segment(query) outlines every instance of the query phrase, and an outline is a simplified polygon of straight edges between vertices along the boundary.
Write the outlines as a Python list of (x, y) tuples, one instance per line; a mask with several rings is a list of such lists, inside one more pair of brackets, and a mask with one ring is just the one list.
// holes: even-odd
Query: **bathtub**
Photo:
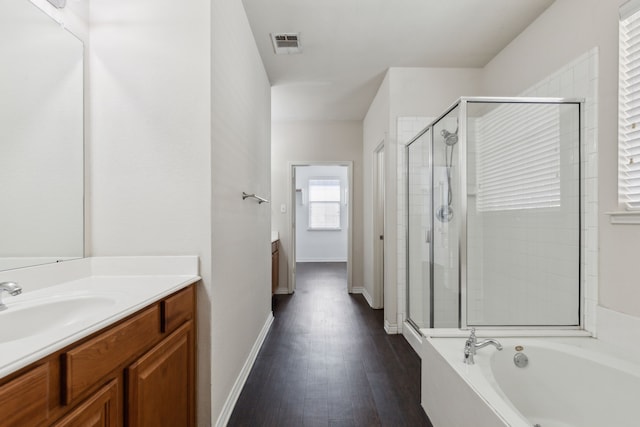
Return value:
[[(423, 341), (422, 375), (422, 404), (435, 427), (494, 427), (501, 426), (524, 427), (640, 427), (640, 355), (618, 353), (594, 338), (497, 338), (503, 346), (502, 352), (490, 346), (477, 350), (474, 366), (462, 363), (465, 338), (439, 338), (429, 337)], [(530, 363), (524, 368), (516, 367), (513, 360), (517, 346), (521, 346)]]

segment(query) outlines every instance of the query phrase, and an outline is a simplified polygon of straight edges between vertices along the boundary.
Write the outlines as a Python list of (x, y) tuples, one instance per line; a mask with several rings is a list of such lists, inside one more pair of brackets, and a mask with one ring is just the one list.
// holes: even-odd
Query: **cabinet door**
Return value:
[(43, 425), (49, 416), (48, 408), (49, 392), (49, 365), (45, 364), (35, 368), (5, 384), (0, 387), (0, 426), (22, 426), (29, 425), (34, 426)]
[(195, 424), (193, 403), (194, 399), (194, 364), (193, 327), (190, 320), (130, 366), (127, 371), (127, 387), (128, 423), (129, 427), (147, 426), (154, 427), (160, 427), (191, 426)]
[(118, 381), (114, 379), (89, 398), (60, 421), (53, 426), (56, 427), (116, 427), (122, 425), (122, 421), (119, 414), (118, 395)]

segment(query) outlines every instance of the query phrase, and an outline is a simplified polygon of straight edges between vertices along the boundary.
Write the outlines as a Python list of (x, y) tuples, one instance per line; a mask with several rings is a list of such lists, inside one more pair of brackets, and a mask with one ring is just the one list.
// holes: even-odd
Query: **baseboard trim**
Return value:
[(403, 334), (404, 327), (405, 325), (405, 321), (404, 314), (400, 312), (397, 313), (397, 318), (398, 332), (399, 334)]
[(369, 293), (367, 289), (363, 287), (363, 289), (362, 293), (364, 297), (368, 303), (371, 308), (375, 308), (374, 305), (372, 296)]
[(422, 360), (422, 336), (416, 332), (414, 328), (405, 320), (402, 330), (402, 334), (417, 354)]
[(280, 287), (275, 290), (275, 294), (280, 295), (282, 295), (289, 294), (289, 290), (286, 288), (280, 288)]
[(297, 264), (298, 263), (346, 263), (349, 261), (346, 259), (299, 259), (300, 258), (296, 259)]
[(375, 308), (373, 305), (373, 300), (371, 296), (365, 287), (353, 287), (351, 291), (352, 294), (362, 294), (367, 302), (371, 308)]
[(272, 312), (270, 312), (259, 335), (256, 340), (246, 361), (231, 391), (215, 424), (216, 427), (225, 427), (228, 423), (243, 387), (255, 362), (260, 349), (261, 348), (273, 322), (274, 318)]
[(385, 318), (384, 324), (384, 328), (387, 334), (398, 334), (398, 328), (397, 324), (392, 324), (387, 320)]

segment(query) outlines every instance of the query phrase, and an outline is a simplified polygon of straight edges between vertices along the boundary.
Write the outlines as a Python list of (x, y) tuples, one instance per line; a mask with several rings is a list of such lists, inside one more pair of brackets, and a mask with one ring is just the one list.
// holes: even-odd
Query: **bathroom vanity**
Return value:
[[(43, 313), (32, 326), (17, 325), (25, 336), (0, 335), (0, 426), (156, 426), (160, 425), (195, 426), (195, 377), (196, 287), (200, 278), (194, 274), (143, 274), (135, 269), (134, 259), (114, 274), (104, 275), (105, 260), (85, 259), (64, 264), (90, 264), (88, 276), (14, 297), (4, 298), (8, 307), (0, 316), (0, 322), (20, 320), (20, 315), (31, 316), (37, 311)], [(76, 315), (67, 318), (63, 312), (55, 313), (51, 307), (61, 304), (65, 312), (75, 312), (77, 300), (93, 309), (88, 311), (78, 308)], [(101, 298), (111, 303), (95, 304)], [(48, 329), (48, 322), (56, 326)]]
[(52, 424), (58, 426), (90, 425), (113, 426), (120, 425), (121, 413), (125, 413), (128, 425), (132, 426), (169, 424), (185, 426), (194, 424), (194, 290), (193, 285), (151, 305), (125, 319), (57, 352), (2, 380), (0, 387), (0, 403), (3, 415), (0, 425), (43, 425)]

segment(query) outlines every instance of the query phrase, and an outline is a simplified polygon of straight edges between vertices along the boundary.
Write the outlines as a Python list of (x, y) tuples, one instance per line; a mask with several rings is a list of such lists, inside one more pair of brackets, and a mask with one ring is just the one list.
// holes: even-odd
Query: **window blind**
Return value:
[(559, 146), (560, 142), (559, 109), (558, 105), (533, 104), (509, 104), (497, 108), (477, 120), (476, 132), (477, 150), (477, 211), (495, 211), (538, 208), (547, 208), (560, 206), (560, 159)]
[(634, 13), (627, 12), (620, 21), (619, 48), (619, 142), (618, 146), (619, 154), (619, 201), (629, 209), (640, 209), (640, 12), (636, 9)]
[(341, 225), (340, 222), (340, 214), (341, 188), (339, 179), (309, 179), (309, 229), (339, 229)]

